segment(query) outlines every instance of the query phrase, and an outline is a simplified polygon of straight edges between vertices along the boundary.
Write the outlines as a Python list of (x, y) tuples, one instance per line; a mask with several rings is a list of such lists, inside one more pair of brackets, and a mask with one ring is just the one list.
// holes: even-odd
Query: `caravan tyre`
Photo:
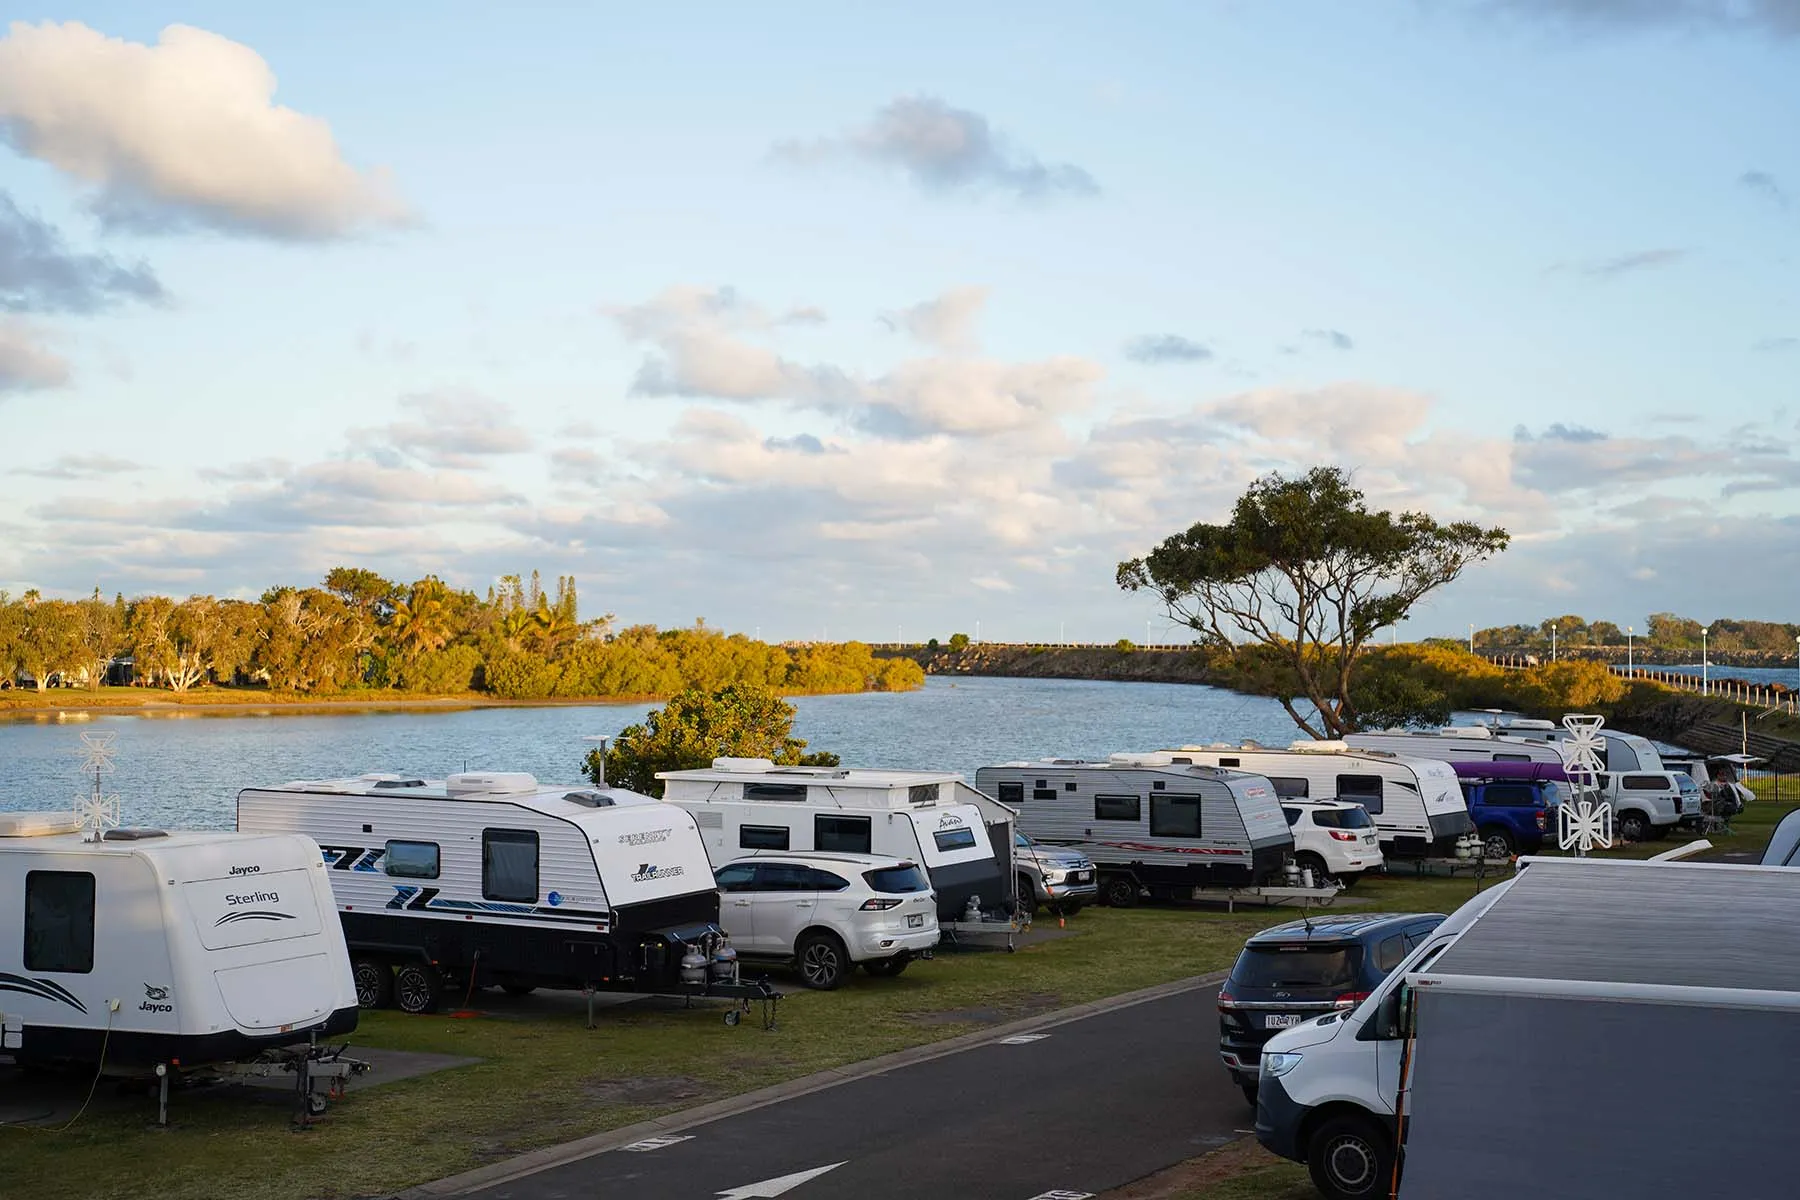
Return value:
[(796, 957), (804, 986), (818, 990), (833, 990), (841, 985), (851, 966), (844, 946), (836, 936), (826, 932), (811, 932), (801, 938), (796, 948)]
[(1112, 875), (1105, 878), (1102, 883), (1102, 893), (1104, 901), (1110, 906), (1120, 908), (1136, 906), (1139, 898), (1139, 885), (1134, 877), (1126, 875)]
[(434, 967), (419, 963), (406, 963), (395, 972), (394, 985), (395, 1003), (402, 1011), (413, 1014), (435, 1013), (440, 1006), (442, 991), (441, 978)]
[(1034, 883), (1029, 875), (1021, 874), (1016, 879), (1017, 900), (1018, 908), (1023, 914), (1035, 917), (1040, 907)]
[(1629, 842), (1641, 842), (1649, 839), (1651, 827), (1646, 815), (1638, 811), (1628, 811), (1618, 815), (1615, 828), (1622, 839)]
[(392, 968), (385, 961), (369, 958), (359, 958), (353, 961), (353, 978), (359, 1009), (376, 1009), (390, 1007), (394, 999), (394, 977)]
[(1365, 1200), (1389, 1195), (1394, 1163), (1392, 1150), (1386, 1133), (1372, 1118), (1348, 1114), (1329, 1119), (1312, 1135), (1308, 1149), (1308, 1166), (1313, 1183), (1328, 1200)]

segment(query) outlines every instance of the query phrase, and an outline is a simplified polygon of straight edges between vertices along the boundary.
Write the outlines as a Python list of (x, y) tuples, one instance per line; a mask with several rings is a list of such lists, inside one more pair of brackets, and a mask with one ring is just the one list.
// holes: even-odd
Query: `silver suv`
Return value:
[(1040, 843), (1021, 832), (1015, 832), (1014, 860), (1020, 905), (1034, 914), (1042, 903), (1060, 915), (1074, 915), (1085, 903), (1098, 901), (1097, 875), (1091, 860), (1078, 850)]

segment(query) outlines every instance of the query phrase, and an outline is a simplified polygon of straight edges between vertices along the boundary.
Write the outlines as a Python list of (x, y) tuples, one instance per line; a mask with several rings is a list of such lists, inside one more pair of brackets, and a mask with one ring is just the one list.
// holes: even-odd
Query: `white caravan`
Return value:
[(1104, 761), (1061, 759), (1011, 762), (977, 769), (976, 788), (1018, 808), (1020, 828), (1042, 842), (1076, 848), (1093, 861), (1099, 871), (1101, 900), (1119, 906), (1136, 903), (1141, 888), (1158, 896), (1190, 895), (1196, 886), (1248, 887), (1281, 883), (1294, 849), (1294, 839), (1270, 782), (1256, 775), (1197, 766), (1168, 753), (1116, 754)]
[(1296, 741), (1286, 751), (1248, 742), (1239, 745), (1184, 746), (1172, 752), (1174, 760), (1256, 773), (1267, 777), (1280, 798), (1343, 800), (1361, 804), (1373, 819), (1385, 858), (1476, 857), (1481, 845), (1455, 772), (1445, 761), (1374, 750), (1355, 750), (1342, 741)]
[(320, 848), (307, 837), (113, 829), (91, 842), (72, 813), (0, 813), (0, 925), (0, 1003), (0, 1060), (88, 1064), (102, 1074), (131, 1074), (251, 1060), (269, 1050), (351, 1032), (357, 1025), (356, 999), (343, 934), (333, 916)]
[(970, 900), (978, 897), (981, 910), (1011, 909), (1015, 901), (1012, 854), (1014, 812), (969, 786), (955, 773), (837, 767), (779, 767), (767, 758), (719, 758), (708, 768), (658, 773), (665, 786), (663, 802), (693, 814), (713, 864), (720, 867), (750, 851), (822, 852), (887, 855), (910, 859), (924, 867), (937, 896), (940, 921), (964, 920)]
[[(1421, 731), (1398, 729), (1350, 734), (1342, 740), (1353, 749), (1386, 751), (1393, 754), (1451, 762), (1539, 762), (1561, 767), (1565, 760), (1560, 749), (1546, 740), (1534, 737), (1497, 737), (1489, 726), (1477, 725)], [(1557, 779), (1552, 784), (1561, 802), (1571, 798), (1567, 783)]]
[(237, 797), (241, 831), (306, 833), (320, 843), (353, 965), (358, 999), (366, 1008), (393, 1004), (407, 1012), (433, 1012), (451, 988), (498, 984), (515, 993), (545, 987), (768, 997), (763, 984), (738, 985), (734, 969), (707, 970), (722, 939), (714, 879), (695, 824), (686, 814), (623, 788), (550, 787), (523, 773), (464, 773), (440, 781), (376, 774), (245, 789)]
[[(1655, 744), (1642, 736), (1604, 727), (1598, 731), (1605, 744), (1601, 751), (1602, 764), (1605, 770), (1617, 773), (1645, 772), (1650, 774), (1666, 770)], [(1495, 738), (1521, 742), (1544, 741), (1560, 748), (1570, 737), (1568, 730), (1558, 723), (1539, 719), (1500, 717), (1489, 726)]]

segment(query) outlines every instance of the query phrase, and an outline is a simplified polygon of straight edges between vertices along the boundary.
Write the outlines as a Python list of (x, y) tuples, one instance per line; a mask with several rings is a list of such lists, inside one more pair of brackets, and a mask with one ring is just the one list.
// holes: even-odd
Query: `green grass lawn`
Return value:
[[(724, 1027), (719, 1006), (693, 1010), (655, 1004), (600, 1011), (599, 1029), (589, 1031), (577, 1004), (550, 1016), (411, 1017), (391, 1012), (366, 1014), (352, 1044), (480, 1058), (476, 1064), (353, 1093), (310, 1133), (290, 1134), (282, 1106), (244, 1103), (241, 1091), (222, 1089), (177, 1095), (172, 1130), (154, 1130), (152, 1102), (102, 1087), (87, 1115), (69, 1132), (0, 1128), (0, 1196), (52, 1200), (147, 1196), (163, 1200), (331, 1198), (381, 1194), (526, 1151), (1023, 1016), (1229, 967), (1249, 932), (1297, 916), (1294, 909), (1139, 908), (1130, 910), (1087, 909), (1069, 922), (1076, 935), (1021, 949), (1018, 954), (949, 952), (892, 980), (857, 975), (838, 993), (798, 992), (782, 1003), (779, 1030), (764, 1033), (752, 1019), (736, 1029)], [(1349, 895), (1367, 909), (1450, 912), (1476, 892), (1472, 879), (1367, 879)], [(1206, 1196), (1280, 1200), (1307, 1194), (1292, 1168), (1265, 1160), (1206, 1189)], [(1721, 849), (1759, 849), (1786, 805), (1753, 804)], [(1674, 840), (1619, 852), (1645, 855), (1676, 844)]]

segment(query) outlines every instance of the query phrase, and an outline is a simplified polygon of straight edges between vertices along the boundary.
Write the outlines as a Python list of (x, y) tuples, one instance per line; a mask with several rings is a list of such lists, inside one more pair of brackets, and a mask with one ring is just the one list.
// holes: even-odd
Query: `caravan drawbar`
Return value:
[(409, 1012), (433, 1012), (451, 989), (496, 984), (521, 994), (539, 986), (768, 1000), (775, 995), (765, 982), (740, 982), (718, 921), (719, 895), (693, 819), (679, 810), (621, 788), (549, 786), (524, 773), (463, 773), (439, 781), (381, 774), (245, 789), (238, 796), (238, 826), (242, 831), (306, 833), (321, 845), (363, 1007), (393, 1005)]

